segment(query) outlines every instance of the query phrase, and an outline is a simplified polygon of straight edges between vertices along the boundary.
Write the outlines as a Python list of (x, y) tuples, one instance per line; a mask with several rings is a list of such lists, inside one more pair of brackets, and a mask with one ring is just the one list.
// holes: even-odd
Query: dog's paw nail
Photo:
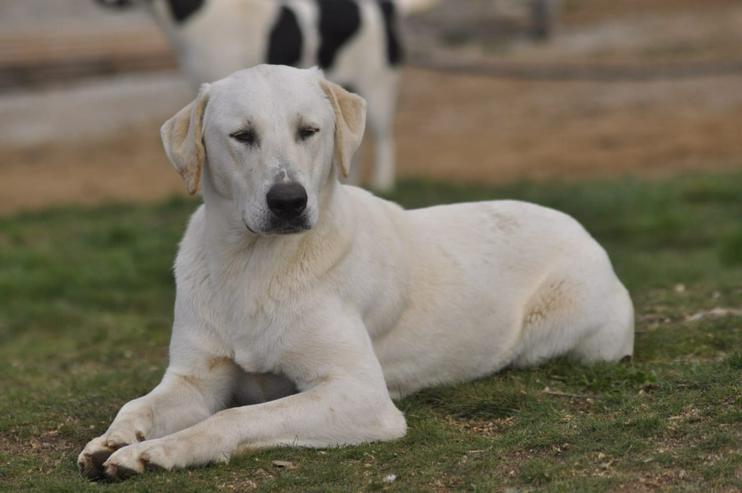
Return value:
[(136, 439), (140, 442), (144, 441), (145, 440), (145, 436), (143, 432), (141, 431), (136, 431), (135, 433)]

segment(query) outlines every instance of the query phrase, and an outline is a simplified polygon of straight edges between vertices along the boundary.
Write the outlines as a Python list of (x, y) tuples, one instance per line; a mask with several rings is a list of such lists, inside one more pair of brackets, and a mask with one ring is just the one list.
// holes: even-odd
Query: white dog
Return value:
[[(369, 103), (368, 117), (374, 140), (374, 163), (370, 186), (377, 190), (386, 191), (393, 188), (395, 180), (395, 152), (393, 126), (402, 49), (399, 35), (397, 10), (404, 14), (427, 8), (433, 0), (98, 0), (101, 4), (120, 7), (142, 3), (165, 33), (175, 49), (180, 65), (196, 90), (202, 83), (220, 79), (235, 71), (262, 63), (289, 65), (300, 67), (321, 66), (329, 79), (362, 95)], [(353, 183), (359, 183), (358, 167), (354, 167)]]
[(204, 86), (196, 99), (162, 126), (165, 151), (193, 194), (201, 187), (205, 203), (193, 214), (174, 266), (177, 288), (169, 366), (160, 384), (152, 392), (123, 406), (106, 433), (88, 443), (78, 458), (81, 472), (90, 478), (141, 473), (147, 464), (169, 469), (222, 461), (240, 451), (275, 446), (329, 447), (400, 438), (406, 433), (405, 419), (392, 400), (428, 386), (469, 380), (491, 374), (507, 366), (523, 367), (565, 354), (582, 361), (615, 361), (633, 353), (633, 308), (628, 293), (614, 273), (606, 253), (576, 221), (560, 212), (517, 201), (469, 203), (406, 211), (359, 188), (340, 184), (337, 175), (346, 173), (364, 131), (365, 100), (323, 79), (321, 71), (262, 65)]

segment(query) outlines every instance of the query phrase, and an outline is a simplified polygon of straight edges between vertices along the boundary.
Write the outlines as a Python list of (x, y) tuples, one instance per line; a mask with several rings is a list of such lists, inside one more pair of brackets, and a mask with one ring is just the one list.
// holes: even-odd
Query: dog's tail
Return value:
[(440, 1), (438, 0), (396, 0), (396, 3), (401, 14), (404, 15), (411, 14), (426, 10), (432, 7)]

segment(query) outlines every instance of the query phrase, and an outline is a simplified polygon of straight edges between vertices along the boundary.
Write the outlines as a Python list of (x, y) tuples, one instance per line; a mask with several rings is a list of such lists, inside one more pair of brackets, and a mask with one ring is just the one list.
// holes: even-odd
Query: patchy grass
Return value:
[[(240, 456), (230, 464), (171, 473), (154, 472), (121, 484), (92, 484), (78, 477), (74, 458), (87, 440), (102, 432), (122, 403), (151, 389), (164, 370), (174, 291), (170, 267), (193, 202), (177, 199), (154, 206), (116, 205), (99, 208), (66, 208), (0, 220), (0, 490), (15, 491), (252, 491), (494, 491), (503, 489), (565, 491), (740, 490), (742, 482), (742, 322), (732, 311), (708, 312), (713, 308), (742, 308), (742, 174), (688, 176), (653, 182), (629, 180), (550, 185), (527, 183), (497, 188), (456, 186), (414, 181), (404, 182), (393, 198), (408, 206), (497, 198), (523, 198), (573, 213), (606, 246), (622, 279), (632, 292), (637, 308), (636, 357), (630, 364), (582, 366), (558, 360), (538, 369), (509, 371), (469, 384), (430, 389), (398, 402), (408, 417), (409, 435), (398, 442), (328, 450), (277, 449)], [(293, 461), (297, 468), (274, 468), (273, 459)], [(388, 474), (396, 475), (395, 482), (383, 482)]]

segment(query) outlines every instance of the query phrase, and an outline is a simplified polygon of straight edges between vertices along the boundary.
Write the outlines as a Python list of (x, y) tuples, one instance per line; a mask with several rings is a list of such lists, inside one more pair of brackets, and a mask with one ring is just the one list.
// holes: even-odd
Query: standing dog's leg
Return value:
[(292, 343), (295, 348), (317, 348), (317, 350), (302, 349), (288, 352), (289, 359), (282, 364), (284, 372), (303, 389), (301, 393), (264, 403), (223, 410), (191, 427), (165, 437), (127, 446), (116, 451), (104, 464), (106, 475), (115, 479), (121, 470), (143, 472), (146, 464), (168, 469), (226, 461), (234, 454), (242, 450), (285, 445), (313, 447), (325, 447), (399, 438), (404, 435), (406, 428), (404, 417), (390, 399), (380, 366), (363, 327), (357, 330), (345, 326), (342, 331), (326, 332), (317, 339), (310, 331), (301, 331), (312, 339)]
[(153, 438), (161, 437), (193, 425), (206, 418), (227, 405), (230, 398), (237, 369), (233, 363), (225, 359), (204, 360), (204, 364), (197, 366), (196, 371), (190, 370), (186, 372), (179, 371), (171, 365), (160, 384), (145, 396), (132, 400), (123, 406), (105, 433), (89, 442), (77, 458), (81, 474), (92, 479), (102, 477), (102, 464), (115, 450), (130, 444)]
[(387, 122), (376, 125), (373, 125), (375, 144), (375, 151), (373, 172), (371, 180), (371, 185), (372, 189), (382, 192), (387, 192), (392, 190), (395, 185), (395, 149), (391, 126), (391, 122)]
[(394, 188), (396, 168), (395, 159), (394, 126), (394, 114), (396, 105), (398, 74), (390, 73), (379, 84), (363, 95), (368, 99), (368, 123), (372, 131), (375, 146), (374, 151), (374, 162), (371, 180), (371, 189), (382, 192), (389, 192)]

